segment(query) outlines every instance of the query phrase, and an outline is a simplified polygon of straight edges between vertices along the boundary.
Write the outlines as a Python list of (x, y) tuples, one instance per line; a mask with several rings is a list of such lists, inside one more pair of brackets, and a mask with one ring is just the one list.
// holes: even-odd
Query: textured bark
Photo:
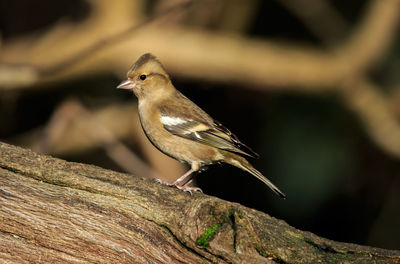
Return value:
[(281, 221), (249, 208), (202, 194), (192, 196), (179, 190), (158, 184), (153, 181), (107, 170), (94, 166), (69, 162), (47, 156), (37, 154), (28, 150), (0, 143), (0, 260), (9, 263), (347, 263), (400, 263), (400, 252), (331, 241), (317, 236), (311, 233), (298, 230)]

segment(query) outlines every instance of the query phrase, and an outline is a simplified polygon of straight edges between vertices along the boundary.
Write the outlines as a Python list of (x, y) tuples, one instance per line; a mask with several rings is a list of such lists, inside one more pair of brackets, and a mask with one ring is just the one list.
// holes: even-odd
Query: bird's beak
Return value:
[(127, 90), (134, 89), (136, 85), (133, 81), (132, 81), (128, 79), (123, 81), (117, 86), (117, 89), (129, 89)]

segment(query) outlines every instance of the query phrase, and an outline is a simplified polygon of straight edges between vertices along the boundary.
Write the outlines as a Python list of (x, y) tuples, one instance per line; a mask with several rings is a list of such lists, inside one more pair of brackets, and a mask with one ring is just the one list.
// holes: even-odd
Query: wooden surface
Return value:
[(107, 170), (94, 166), (69, 162), (47, 156), (37, 154), (28, 150), (0, 143), (0, 263), (400, 263), (400, 252), (331, 241), (289, 226), (283, 221), (240, 205), (202, 194), (192, 196), (179, 190), (158, 184), (153, 181)]

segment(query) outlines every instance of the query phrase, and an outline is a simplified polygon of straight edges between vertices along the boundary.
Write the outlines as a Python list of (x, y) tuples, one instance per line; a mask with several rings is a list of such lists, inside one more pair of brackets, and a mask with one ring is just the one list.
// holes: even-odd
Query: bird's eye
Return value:
[(140, 81), (141, 80), (145, 80), (147, 76), (143, 74), (139, 76)]

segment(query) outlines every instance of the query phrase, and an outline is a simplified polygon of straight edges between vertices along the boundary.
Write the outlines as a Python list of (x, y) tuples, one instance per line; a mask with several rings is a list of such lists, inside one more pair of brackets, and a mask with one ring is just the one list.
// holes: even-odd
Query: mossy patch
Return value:
[(210, 239), (215, 232), (220, 228), (222, 224), (217, 224), (213, 226), (212, 226), (206, 230), (202, 236), (198, 238), (196, 242), (197, 244), (198, 245), (204, 248), (208, 247), (209, 245)]

